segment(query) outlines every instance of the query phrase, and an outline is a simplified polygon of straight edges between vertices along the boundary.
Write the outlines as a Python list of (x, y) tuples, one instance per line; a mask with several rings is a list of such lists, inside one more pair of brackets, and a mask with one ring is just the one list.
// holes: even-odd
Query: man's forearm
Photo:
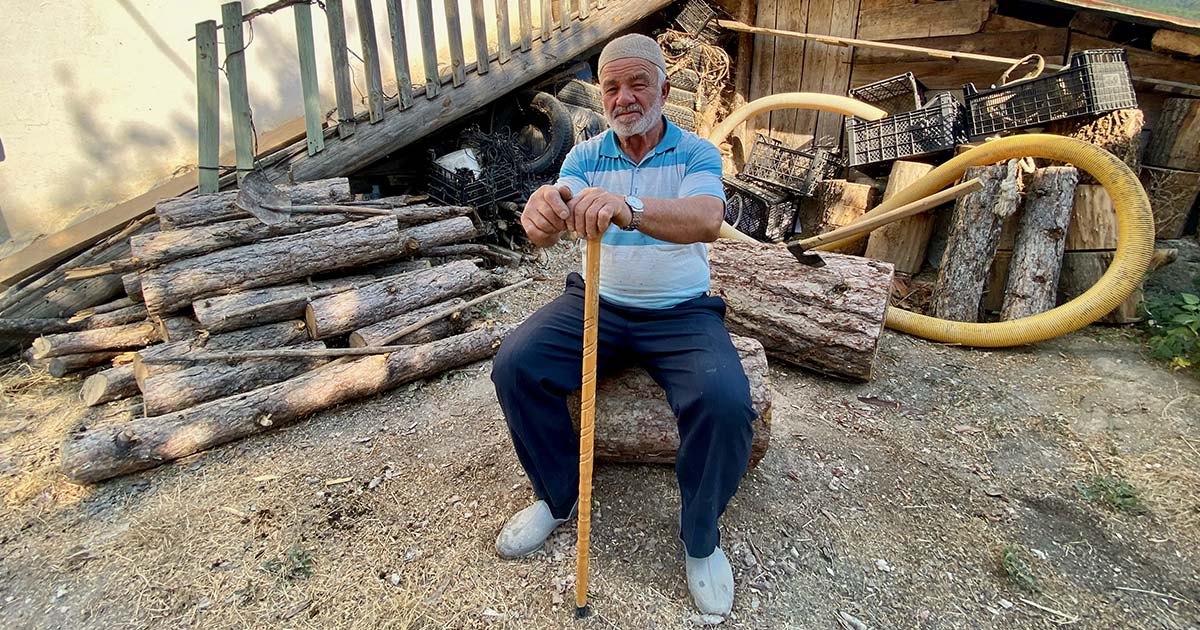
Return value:
[[(643, 198), (644, 208), (639, 231), (655, 238), (665, 241), (684, 244), (715, 241), (718, 237), (724, 210), (722, 201), (716, 197), (708, 195), (699, 195), (691, 197), (678, 199), (651, 199)], [(620, 225), (628, 225), (628, 220), (623, 216)]]

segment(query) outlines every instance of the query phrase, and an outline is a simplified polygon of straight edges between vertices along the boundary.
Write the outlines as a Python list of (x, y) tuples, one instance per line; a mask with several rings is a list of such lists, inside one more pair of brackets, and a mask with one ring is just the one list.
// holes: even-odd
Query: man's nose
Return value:
[(617, 100), (617, 105), (629, 105), (637, 102), (631, 89), (623, 87), (618, 89)]

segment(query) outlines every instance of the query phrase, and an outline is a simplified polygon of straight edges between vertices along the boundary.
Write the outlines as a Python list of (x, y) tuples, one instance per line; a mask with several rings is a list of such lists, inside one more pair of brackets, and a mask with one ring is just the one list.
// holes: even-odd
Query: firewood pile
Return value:
[(520, 263), (520, 253), (480, 242), (472, 207), (435, 205), (415, 197), (394, 197), (368, 201), (353, 199), (347, 178), (300, 183), (283, 189), (293, 204), (339, 204), (384, 210), (372, 215), (331, 213), (297, 214), (271, 226), (235, 206), (236, 191), (182, 197), (159, 202), (153, 216), (138, 221), (39, 278), (0, 295), (0, 341), (29, 343), (22, 357), (58, 378), (86, 369), (98, 370), (83, 381), (80, 395), (86, 406), (124, 399), (141, 406), (143, 418), (110, 426), (86, 426), (69, 438), (63, 448), (63, 469), (75, 481), (92, 482), (160, 464), (225, 442), (287, 424), (339, 403), (372, 394), (491, 356), (504, 330), (469, 322), (470, 298), (501, 290), (498, 276), (480, 267)]

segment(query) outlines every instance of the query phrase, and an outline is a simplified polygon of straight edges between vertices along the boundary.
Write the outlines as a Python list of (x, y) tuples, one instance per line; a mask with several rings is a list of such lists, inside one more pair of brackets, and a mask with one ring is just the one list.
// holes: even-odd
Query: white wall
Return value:
[[(15, 240), (26, 241), (40, 233), (50, 233), (86, 216), (139, 194), (178, 171), (194, 167), (196, 159), (195, 69), (194, 24), (209, 19), (221, 22), (218, 0), (87, 0), (83, 2), (27, 2), (0, 0), (0, 12), (5, 22), (0, 40), (0, 133), (7, 159), (0, 163), (0, 209)], [(302, 114), (293, 14), (291, 7), (253, 20), (253, 40), (246, 51), (251, 105), (259, 134)], [(312, 10), (323, 109), (330, 112), (335, 106), (325, 13), (314, 3)], [(372, 0), (386, 92), (395, 95), (395, 82), (386, 9), (383, 0)], [(418, 85), (424, 81), (414, 0), (403, 0), (412, 78)], [(232, 150), (227, 86), (221, 77), (221, 152)], [(469, 0), (459, 0), (467, 64), (475, 60)], [(362, 55), (353, 0), (344, 0), (348, 48)], [(443, 65), (448, 63), (443, 2), (433, 2)], [(366, 100), (362, 64), (351, 55), (356, 99)], [(512, 40), (517, 41), (518, 17), (516, 0), (510, 0)], [(486, 0), (490, 37), (495, 47), (494, 2)], [(271, 0), (244, 0), (244, 13), (267, 4)], [(538, 0), (534, 0), (534, 25), (539, 22)]]

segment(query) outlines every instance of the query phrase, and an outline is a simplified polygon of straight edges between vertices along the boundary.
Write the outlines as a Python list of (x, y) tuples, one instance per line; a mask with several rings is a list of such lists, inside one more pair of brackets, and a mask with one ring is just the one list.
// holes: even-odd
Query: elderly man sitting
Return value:
[[(635, 33), (612, 40), (599, 55), (599, 74), (609, 131), (572, 148), (555, 185), (542, 187), (529, 198), (521, 222), (533, 244), (549, 248), (569, 229), (592, 238), (601, 234), (601, 276), (585, 280), (600, 283), (598, 369), (602, 375), (633, 364), (642, 365), (663, 388), (677, 419), (681, 439), (675, 467), (681, 495), (680, 537), (685, 546), (687, 583), (698, 609), (707, 614), (728, 614), (733, 600), (733, 571), (719, 545), (718, 522), (748, 465), (754, 416), (748, 382), (724, 324), (725, 303), (709, 294), (710, 277), (705, 243), (717, 239), (724, 208), (720, 154), (713, 144), (668, 122), (661, 113), (669, 90), (663, 54), (654, 40)], [(562, 295), (535, 313), (505, 340), (495, 360), (492, 377), (519, 459), (539, 500), (510, 518), (497, 538), (497, 552), (508, 559), (537, 551), (553, 530), (572, 516), (578, 499), (579, 445), (565, 400), (581, 383), (582, 325), (585, 279), (572, 272)]]

